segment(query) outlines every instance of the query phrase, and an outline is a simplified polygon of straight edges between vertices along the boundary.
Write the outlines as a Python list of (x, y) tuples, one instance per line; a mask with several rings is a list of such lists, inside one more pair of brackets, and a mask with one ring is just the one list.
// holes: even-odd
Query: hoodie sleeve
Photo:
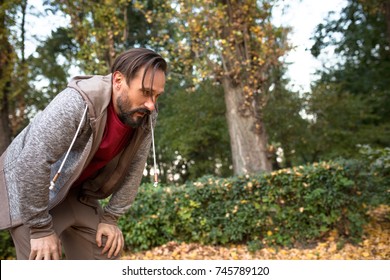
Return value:
[(29, 126), (24, 142), (23, 148), (17, 158), (14, 170), (20, 197), (20, 212), (23, 222), (30, 228), (31, 238), (37, 238), (49, 235), (54, 232), (52, 226), (52, 219), (49, 213), (48, 205), (49, 203), (49, 192), (51, 165), (60, 159), (67, 150), (75, 134), (83, 113), (83, 109), (85, 104), (82, 98), (76, 91), (69, 89), (65, 89), (48, 105), (46, 109), (37, 116)]

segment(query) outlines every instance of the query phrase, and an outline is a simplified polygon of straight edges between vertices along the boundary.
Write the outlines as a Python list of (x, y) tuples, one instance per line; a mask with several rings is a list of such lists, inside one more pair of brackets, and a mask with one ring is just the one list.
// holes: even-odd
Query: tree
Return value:
[(10, 5), (9, 1), (0, 1), (1, 6), (0, 7), (0, 91), (1, 102), (0, 109), (0, 154), (2, 154), (5, 150), (9, 144), (11, 139), (11, 129), (9, 125), (9, 97), (10, 89), (11, 77), (13, 62), (13, 49), (9, 41), (9, 28), (7, 22), (7, 13), (8, 5)]
[[(151, 21), (159, 22), (159, 26), (175, 26), (174, 30), (162, 28), (154, 41), (168, 51), (169, 60), (172, 66), (172, 72), (178, 74), (193, 75), (193, 81), (192, 86), (196, 86), (201, 80), (211, 79), (221, 84), (224, 90), (224, 98), (226, 106), (226, 114), (229, 130), (234, 173), (238, 174), (262, 171), (268, 171), (272, 170), (268, 149), (268, 137), (263, 118), (263, 109), (266, 103), (269, 86), (272, 84), (271, 71), (281, 63), (279, 59), (288, 48), (285, 40), (286, 36), (286, 29), (274, 27), (270, 21), (274, 1), (232, 0), (208, 1), (183, 0), (177, 1), (172, 0), (161, 6), (153, 13), (145, 13)], [(138, 7), (143, 8), (142, 1), (138, 1)]]
[[(9, 1), (0, 1), (0, 101), (0, 155), (5, 150), (10, 143), (13, 135), (15, 135), (24, 121), (25, 105), (23, 93), (28, 89), (28, 84), (27, 80), (28, 70), (26, 66), (25, 51), (25, 19), (27, 4), (27, 0)], [(18, 13), (21, 17), (21, 22), (18, 27), (17, 18)], [(20, 39), (16, 33), (20, 31)]]
[(78, 66), (84, 71), (89, 74), (100, 74), (107, 73), (111, 66), (119, 50), (123, 50), (127, 37), (128, 32), (127, 27), (127, 13), (128, 1), (112, 1), (108, 0), (92, 1), (78, 1), (59, 0), (55, 1), (45, 1), (45, 5), (55, 13), (59, 11), (70, 17), (70, 35), (74, 40), (78, 47), (76, 59), (80, 62)]
[(349, 158), (354, 157), (357, 151), (357, 145), (360, 144), (374, 143), (380, 132), (376, 126), (370, 124), (377, 120), (377, 116), (368, 109), (371, 105), (363, 96), (354, 94), (344, 91), (340, 91), (337, 84), (320, 84), (313, 88), (312, 92), (308, 101), (306, 112), (312, 116), (312, 120), (308, 123), (307, 132), (302, 135), (302, 139), (306, 145), (301, 149), (301, 153), (307, 162), (312, 162), (331, 159), (342, 156)]
[(266, 127), (272, 128), (269, 133), (270, 147), (273, 157), (272, 162), (275, 169), (283, 168), (306, 163), (305, 155), (307, 143), (305, 143), (305, 139), (309, 122), (301, 116), (302, 111), (305, 106), (305, 99), (300, 92), (291, 91), (286, 87), (290, 80), (283, 78), (287, 68), (283, 65), (273, 71), (273, 76), (274, 83), (268, 94), (266, 106), (264, 108), (264, 120)]
[[(321, 78), (314, 84), (310, 110), (318, 124), (322, 123), (327, 128), (326, 132), (328, 136), (333, 135), (328, 143), (333, 143), (333, 152), (338, 151), (338, 155), (350, 155), (356, 152), (356, 144), (367, 144), (384, 147), (390, 145), (390, 43), (388, 35), (387, 14), (384, 7), (388, 7), (389, 1), (377, 0), (379, 1), (349, 0), (347, 5), (342, 11), (340, 18), (336, 19), (328, 19), (325, 23), (318, 26), (314, 37), (315, 43), (311, 50), (313, 55), (317, 57), (329, 46), (334, 47), (334, 52), (339, 56), (339, 61), (334, 65), (328, 66), (324, 64), (324, 69), (319, 72)], [(330, 147), (326, 151), (322, 150), (322, 156), (330, 156), (332, 152)], [(347, 148), (348, 142), (351, 148)], [(338, 108), (337, 113), (334, 108)]]
[(202, 82), (195, 92), (188, 92), (180, 85), (180, 81), (176, 78), (170, 78), (167, 83), (165, 93), (159, 99), (159, 119), (155, 134), (160, 175), (160, 180), (168, 182), (182, 183), (188, 180), (193, 180), (206, 174), (210, 174), (218, 176), (227, 176), (231, 175), (231, 159), (229, 138), (225, 116), (225, 107), (223, 99), (223, 91), (220, 85), (214, 85), (209, 81)]
[[(70, 31), (69, 36), (74, 39), (77, 49), (76, 57), (79, 64), (80, 69), (89, 74), (101, 74), (108, 73), (115, 58), (120, 52), (128, 48), (136, 46), (145, 46), (153, 33), (153, 28), (141, 12), (135, 9), (133, 2), (124, 0), (118, 1), (106, 0), (92, 1), (86, 0), (80, 1), (59, 0), (55, 1), (45, 1), (45, 3), (54, 13), (60, 11), (70, 17)], [(151, 8), (159, 2), (148, 0), (146, 4)]]
[(390, 44), (390, 0), (360, 0), (360, 2), (363, 6), (366, 11), (371, 14), (378, 14), (378, 13), (382, 14), (385, 18), (385, 22), (387, 29), (387, 37)]
[(71, 35), (71, 29), (62, 27), (52, 31), (51, 35), (38, 45), (34, 54), (28, 58), (28, 63), (30, 70), (30, 80), (32, 84), (39, 83), (39, 87), (35, 86), (31, 86), (30, 92), (26, 98), (29, 105), (29, 109), (36, 112), (45, 108), (52, 98), (65, 88), (68, 82), (69, 72), (72, 65), (76, 64), (77, 47)]

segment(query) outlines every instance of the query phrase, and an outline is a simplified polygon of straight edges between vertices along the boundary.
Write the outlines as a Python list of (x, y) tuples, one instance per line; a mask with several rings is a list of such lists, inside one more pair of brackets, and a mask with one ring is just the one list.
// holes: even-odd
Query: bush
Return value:
[(374, 206), (377, 206), (381, 204), (390, 205), (390, 148), (384, 148), (374, 149), (367, 145), (360, 146), (359, 160), (355, 160), (354, 163), (349, 165), (348, 167), (355, 170), (355, 175), (356, 181), (364, 187), (363, 194), (367, 203)]
[(281, 170), (263, 175), (234, 177), (225, 179), (206, 176), (181, 186), (171, 186), (164, 188), (154, 188), (148, 184), (141, 186), (140, 191), (129, 213), (119, 221), (124, 233), (127, 247), (133, 250), (145, 250), (172, 240), (205, 244), (221, 245), (229, 243), (246, 243), (252, 248), (260, 248), (263, 244), (287, 246), (316, 241), (335, 229), (345, 240), (356, 241), (360, 239), (362, 232), (362, 226), (366, 221), (366, 210), (364, 204), (364, 186), (355, 183), (353, 175), (342, 164), (335, 162), (324, 162), (322, 163)]
[(5, 230), (1, 230), (3, 231), (0, 231), (0, 259), (15, 259), (16, 257), (16, 253), (14, 248), (12, 239), (10, 234), (9, 231)]

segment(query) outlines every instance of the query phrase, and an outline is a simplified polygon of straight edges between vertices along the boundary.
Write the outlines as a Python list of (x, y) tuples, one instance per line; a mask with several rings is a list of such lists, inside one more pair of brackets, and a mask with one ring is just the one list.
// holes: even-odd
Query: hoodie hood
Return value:
[[(69, 82), (68, 87), (72, 88), (78, 91), (82, 96), (88, 106), (88, 110), (89, 118), (93, 121), (99, 118), (106, 109), (111, 101), (112, 89), (112, 76), (110, 73), (109, 75), (103, 76), (96, 75), (94, 76), (89, 75), (85, 76), (76, 76)], [(105, 94), (104, 98), (101, 97)]]

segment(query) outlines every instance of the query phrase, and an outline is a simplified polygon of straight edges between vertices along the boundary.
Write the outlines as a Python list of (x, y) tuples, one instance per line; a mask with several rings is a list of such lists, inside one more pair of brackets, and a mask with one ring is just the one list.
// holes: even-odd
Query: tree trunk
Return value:
[[(5, 15), (4, 11), (0, 11), (0, 103), (0, 156), (6, 149), (11, 141), (11, 132), (9, 118), (9, 108), (8, 97), (11, 77), (10, 76), (10, 71), (9, 67), (10, 59), (12, 52), (12, 48), (8, 41), (6, 22)], [(4, 0), (0, 2), (0, 8), (4, 4)]]
[[(263, 125), (260, 130), (254, 129), (256, 121), (255, 118), (252, 114), (244, 114), (238, 109), (243, 102), (243, 94), (241, 88), (233, 86), (229, 78), (225, 77), (222, 82), (223, 86), (227, 113), (226, 111), (227, 117), (231, 144), (233, 168), (236, 175), (259, 172), (263, 171), (266, 172), (272, 170), (272, 165), (270, 159), (268, 158), (267, 145), (268, 138)], [(256, 124), (259, 124), (258, 119)]]
[(9, 122), (8, 106), (7, 97), (7, 93), (4, 91), (2, 91), (2, 102), (0, 108), (0, 155), (4, 152), (10, 143), (11, 141), (11, 132)]
[(384, 13), (386, 21), (387, 31), (388, 41), (390, 44), (390, 0), (388, 0), (383, 3), (384, 9)]
[(8, 97), (10, 85), (10, 73), (8, 65), (9, 64), (10, 46), (6, 44), (9, 42), (5, 40), (0, 41), (5, 41), (3, 47), (7, 48), (7, 50), (0, 54), (0, 103), (0, 156), (6, 149), (11, 141), (11, 132), (9, 116), (9, 106)]

